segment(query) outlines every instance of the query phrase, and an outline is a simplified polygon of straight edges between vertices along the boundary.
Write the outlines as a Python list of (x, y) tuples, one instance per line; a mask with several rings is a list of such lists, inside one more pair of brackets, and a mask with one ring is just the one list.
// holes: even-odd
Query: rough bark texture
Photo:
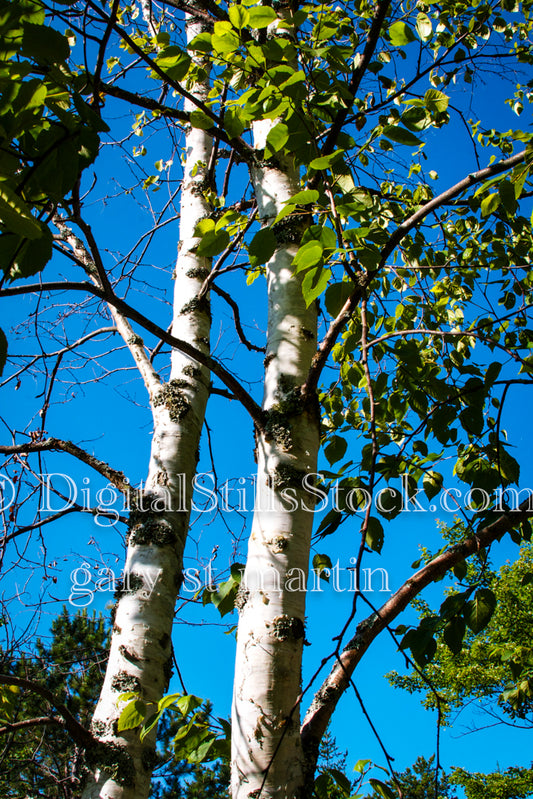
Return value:
[[(305, 592), (313, 514), (312, 499), (303, 485), (304, 477), (315, 472), (319, 438), (317, 409), (314, 404), (303, 404), (300, 393), (316, 348), (316, 311), (314, 303), (307, 309), (302, 295), (301, 280), (291, 265), (302, 233), (302, 219), (291, 219), (277, 228), (278, 248), (267, 267), (269, 306), (264, 401), (265, 427), (257, 436), (257, 456), (258, 474), (255, 511), (244, 578), (238, 599), (240, 615), (238, 628), (232, 730), (232, 799), (258, 797), (294, 797), (300, 794), (303, 772), (297, 701), (301, 688), (300, 669), (305, 632)], [(300, 188), (293, 170), (263, 166), (251, 171), (262, 224), (271, 224), (285, 202)], [(255, 129), (256, 145), (261, 146), (260, 137), (266, 131)]]
[[(149, 794), (154, 757), (155, 737), (151, 736), (141, 743), (138, 731), (118, 732), (117, 721), (121, 711), (120, 693), (138, 691), (147, 702), (157, 702), (167, 689), (172, 669), (171, 634), (175, 603), (182, 579), (182, 559), (188, 528), (192, 481), (196, 470), (200, 438), (209, 390), (209, 371), (181, 353), (173, 350), (169, 382), (148, 385), (154, 424), (149, 470), (144, 492), (132, 500), (124, 583), (117, 599), (109, 661), (104, 684), (92, 723), (92, 731), (101, 743), (86, 753), (89, 776), (83, 799), (145, 799)], [(175, 275), (173, 335), (190, 343), (207, 355), (209, 350), (210, 315), (208, 298), (199, 302), (197, 298), (210, 266), (207, 259), (196, 256), (194, 230), (198, 220), (209, 215), (212, 209), (205, 197), (205, 180), (213, 140), (204, 131), (192, 128), (186, 134), (186, 159), (181, 197), (180, 243)], [(188, 22), (188, 37), (192, 38), (199, 32), (197, 23)], [(206, 86), (196, 86), (195, 95), (204, 101), (207, 91)]]

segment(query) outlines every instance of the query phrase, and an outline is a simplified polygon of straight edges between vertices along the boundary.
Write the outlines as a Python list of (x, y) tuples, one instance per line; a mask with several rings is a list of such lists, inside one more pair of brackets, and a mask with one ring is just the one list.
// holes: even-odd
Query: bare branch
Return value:
[(100, 92), (132, 104), (160, 114), (162, 116), (175, 119), (188, 125), (190, 117), (187, 112), (172, 108), (157, 101), (147, 96), (143, 96), (125, 89), (108, 83), (100, 82), (99, 87)]
[[(112, 290), (107, 275), (91, 230), (78, 215), (76, 221), (83, 231), (91, 249), (90, 254), (83, 243), (66, 224), (62, 218), (56, 215), (54, 222), (60, 231), (64, 239), (70, 246), (77, 260), (97, 287), (103, 289), (108, 295)], [(152, 399), (160, 389), (161, 379), (155, 370), (142, 340), (135, 333), (127, 318), (111, 305), (110, 310), (118, 331), (129, 350), (140, 372), (149, 395)]]
[(40, 360), (47, 358), (59, 357), (69, 352), (95, 337), (104, 333), (114, 333), (118, 332), (116, 327), (104, 327), (90, 332), (71, 344), (67, 345), (61, 349), (50, 353), (41, 353), (35, 356), (25, 365), (0, 383), (0, 388), (18, 377), (27, 370), (35, 363)]
[(265, 347), (259, 347), (249, 342), (245, 335), (241, 325), (239, 309), (238, 305), (228, 293), (217, 285), (213, 283), (211, 287), (213, 291), (225, 300), (232, 309), (234, 318), (235, 326), (238, 335), (241, 342), (246, 346), (249, 351), (266, 352)]
[(30, 293), (41, 293), (47, 291), (86, 291), (103, 301), (116, 307), (123, 315), (136, 322), (153, 335), (209, 369), (212, 373), (216, 375), (248, 412), (258, 428), (262, 429), (264, 424), (263, 413), (260, 406), (243, 387), (236, 378), (215, 359), (205, 354), (186, 341), (176, 338), (114, 294), (108, 294), (101, 289), (86, 281), (75, 282), (71, 283), (66, 281), (53, 281), (46, 283), (30, 284), (10, 287), (0, 290), (0, 297), (15, 296)]
[(131, 489), (128, 481), (123, 472), (115, 470), (103, 461), (90, 454), (72, 442), (51, 437), (45, 440), (29, 442), (17, 445), (0, 445), (0, 453), (5, 455), (26, 454), (48, 451), (64, 451), (86, 464), (103, 476), (123, 494), (128, 495)]

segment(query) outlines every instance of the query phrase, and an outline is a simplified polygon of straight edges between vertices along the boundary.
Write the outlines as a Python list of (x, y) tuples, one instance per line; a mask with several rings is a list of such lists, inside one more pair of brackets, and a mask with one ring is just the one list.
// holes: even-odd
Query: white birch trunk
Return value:
[[(204, 367), (174, 350), (169, 383), (148, 386), (154, 423), (150, 462), (146, 486), (131, 514), (124, 584), (116, 605), (109, 661), (104, 684), (92, 723), (92, 731), (101, 743), (86, 753), (89, 775), (82, 799), (144, 799), (149, 796), (155, 744), (153, 735), (141, 744), (138, 730), (119, 732), (116, 725), (121, 710), (118, 699), (122, 692), (137, 691), (147, 702), (157, 702), (167, 689), (172, 669), (171, 637), (175, 603), (182, 579), (182, 562), (189, 521), (192, 481), (196, 468), (199, 444), (209, 390), (209, 371)], [(210, 266), (208, 259), (196, 257), (194, 231), (197, 221), (209, 215), (212, 209), (203, 194), (212, 144), (211, 138), (202, 130), (191, 128), (186, 135), (186, 158), (181, 196), (180, 242), (175, 277), (173, 335), (190, 343), (208, 355), (209, 349), (210, 317), (208, 298), (198, 302), (197, 298)], [(198, 23), (187, 21), (188, 40), (200, 33)], [(207, 90), (207, 84), (194, 87), (196, 97), (205, 101)]]
[[(299, 713), (296, 703), (301, 689), (300, 669), (305, 632), (305, 593), (313, 515), (313, 500), (302, 485), (305, 475), (315, 474), (319, 440), (318, 409), (301, 403), (299, 387), (305, 382), (316, 347), (316, 310), (314, 302), (308, 310), (302, 297), (301, 280), (291, 265), (302, 231), (301, 223), (279, 226), (277, 233), (279, 246), (267, 267), (268, 293), (268, 333), (263, 407), (266, 413), (265, 430), (257, 436), (258, 475), (255, 511), (244, 580), (238, 599), (240, 614), (238, 629), (232, 729), (232, 799), (270, 798), (293, 799), (301, 794), (303, 774)], [(291, 169), (260, 167), (252, 175), (262, 224), (271, 224), (284, 202), (300, 189), (297, 176)], [(256, 127), (256, 145), (273, 123), (269, 122)]]

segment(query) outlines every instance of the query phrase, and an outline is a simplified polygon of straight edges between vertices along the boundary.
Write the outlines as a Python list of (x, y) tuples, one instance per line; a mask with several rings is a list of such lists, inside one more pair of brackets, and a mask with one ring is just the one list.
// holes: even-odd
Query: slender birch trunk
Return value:
[[(301, 688), (300, 670), (305, 633), (305, 592), (313, 515), (313, 503), (304, 483), (305, 478), (315, 473), (319, 439), (318, 406), (303, 403), (300, 390), (307, 376), (316, 346), (316, 309), (314, 303), (307, 309), (302, 294), (301, 281), (291, 265), (302, 234), (302, 220), (277, 226), (278, 248), (267, 266), (268, 296), (268, 321), (264, 400), (265, 425), (257, 434), (257, 480), (256, 503), (245, 574), (238, 600), (240, 615), (238, 628), (232, 728), (232, 799), (264, 798), (291, 799), (300, 795), (303, 777), (299, 716), (297, 701)], [(300, 188), (297, 174), (290, 166), (285, 169), (263, 166), (251, 170), (262, 225), (271, 224), (283, 205)], [(255, 125), (256, 147), (261, 147), (271, 122)]]
[[(192, 486), (209, 389), (209, 371), (179, 352), (173, 350), (169, 383), (145, 381), (149, 393), (154, 425), (149, 468), (145, 489), (133, 498), (123, 585), (116, 604), (109, 660), (104, 683), (92, 724), (92, 731), (100, 743), (86, 754), (89, 776), (82, 799), (144, 799), (149, 796), (151, 775), (154, 764), (155, 735), (140, 741), (138, 730), (118, 732), (117, 723), (120, 712), (119, 695), (125, 692), (138, 692), (147, 702), (157, 702), (167, 689), (172, 670), (171, 637), (175, 603), (182, 581), (182, 562), (189, 521)], [(186, 132), (186, 158), (181, 195), (180, 243), (175, 275), (173, 335), (192, 344), (207, 355), (209, 351), (210, 313), (208, 298), (197, 300), (210, 266), (209, 261), (194, 254), (199, 240), (193, 236), (196, 224), (212, 210), (204, 195), (212, 141), (205, 131), (193, 128)], [(208, 91), (207, 80), (194, 88), (194, 95), (204, 102)], [(188, 18), (187, 33), (189, 41), (200, 32), (201, 26)], [(143, 343), (131, 340), (129, 346), (138, 346)]]

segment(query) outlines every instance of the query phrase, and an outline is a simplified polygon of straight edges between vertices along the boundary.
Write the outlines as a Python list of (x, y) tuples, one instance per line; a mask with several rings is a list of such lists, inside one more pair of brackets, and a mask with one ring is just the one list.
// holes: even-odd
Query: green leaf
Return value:
[(44, 27), (40, 25), (24, 22), (23, 27), (22, 51), (25, 56), (33, 58), (39, 63), (58, 63), (66, 61), (69, 57), (70, 53), (70, 47), (67, 39), (60, 32), (49, 26)]
[(157, 65), (167, 73), (172, 80), (179, 81), (183, 80), (187, 74), (191, 63), (191, 58), (177, 46), (168, 46), (158, 54), (156, 60)]
[(500, 202), (500, 197), (498, 193), (491, 193), (481, 201), (481, 213), (483, 217), (485, 217), (496, 211), (499, 206)]
[(0, 327), (0, 377), (3, 373), (3, 369), (4, 369), (7, 357), (7, 340), (5, 335), (2, 329)]
[(483, 630), (489, 622), (495, 609), (497, 601), (493, 592), (489, 588), (477, 589), (474, 599), (466, 603), (463, 613), (466, 623), (471, 630), (476, 634)]
[(9, 723), (14, 720), (15, 712), (20, 701), (19, 696), (20, 690), (20, 686), (0, 685), (0, 722), (7, 722)]
[(331, 271), (320, 266), (307, 271), (302, 282), (302, 293), (307, 307), (323, 293), (331, 276)]
[(249, 8), (249, 18), (248, 25), (253, 29), (261, 29), (267, 27), (278, 18), (277, 17), (276, 13), (272, 7), (268, 6), (261, 6), (257, 7)]
[(187, 45), (188, 49), (197, 52), (202, 52), (208, 54), (212, 52), (213, 48), (212, 34), (205, 32), (199, 34)]
[(140, 732), (140, 740), (143, 741), (150, 732), (155, 728), (161, 717), (163, 711), (159, 712), (159, 711), (148, 716), (145, 721)]
[(215, 221), (209, 217), (205, 219), (201, 219), (196, 225), (194, 232), (194, 237), (202, 237), (210, 231), (215, 231)]
[(500, 374), (503, 365), (499, 362), (494, 362), (489, 365), (485, 374), (485, 378), (484, 382), (486, 387), (491, 387)]
[(328, 155), (319, 157), (314, 159), (310, 162), (309, 167), (316, 170), (321, 170), (329, 168), (336, 159), (341, 156), (344, 150), (338, 150)]
[(394, 47), (401, 47), (411, 42), (416, 41), (416, 37), (412, 30), (407, 25), (407, 24), (401, 21), (396, 21), (390, 26), (389, 31), (388, 30), (391, 43)]
[(191, 112), (190, 117), (190, 124), (195, 128), (206, 130), (211, 129), (214, 125), (214, 121), (206, 114), (200, 109), (196, 109), (195, 111)]
[(317, 202), (319, 196), (319, 192), (315, 190), (302, 190), (291, 197), (290, 199), (286, 201), (286, 205), (306, 205), (311, 204)]
[(218, 55), (226, 56), (231, 55), (239, 49), (241, 42), (239, 36), (235, 30), (223, 31), (225, 32), (217, 35), (218, 26), (225, 24), (222, 22), (218, 23), (215, 23), (215, 34), (212, 35), (211, 40), (211, 47), (208, 52), (214, 51)]
[(354, 289), (354, 284), (350, 282), (344, 281), (343, 282), (331, 284), (327, 289), (325, 295), (325, 306), (328, 313), (334, 318), (337, 316), (350, 296)]
[(235, 600), (241, 581), (244, 570), (244, 565), (240, 563), (236, 563), (231, 566), (229, 579), (219, 585), (217, 591), (213, 593), (211, 600), (222, 616), (233, 611), (235, 607)]
[(41, 238), (31, 240), (9, 233), (0, 236), (0, 265), (7, 277), (11, 280), (22, 277), (27, 277), (40, 272), (52, 257), (52, 248), (53, 240), (50, 231), (43, 224)]
[(332, 563), (330, 557), (326, 554), (315, 554), (312, 561), (312, 565), (313, 569), (320, 577), (326, 581), (329, 581), (329, 574), (324, 572), (325, 569), (332, 570)]
[(449, 103), (449, 97), (441, 91), (434, 89), (428, 89), (424, 96), (424, 105), (429, 111), (442, 113), (447, 110)]
[(144, 721), (146, 710), (146, 703), (140, 699), (134, 699), (125, 706), (121, 712), (118, 720), (117, 725), (119, 731), (138, 728)]
[(443, 479), (442, 475), (434, 471), (429, 471), (424, 474), (423, 481), (423, 488), (425, 493), (429, 500), (430, 500), (441, 491), (443, 483)]
[(267, 135), (265, 151), (265, 158), (269, 158), (275, 153), (282, 149), (287, 142), (289, 137), (289, 132), (288, 128), (285, 124), (280, 122), (275, 125)]
[(297, 267), (297, 272), (313, 267), (322, 262), (323, 256), (323, 248), (321, 243), (316, 240), (311, 240), (300, 247), (293, 260), (293, 265)]
[(377, 795), (383, 799), (396, 799), (395, 794), (387, 784), (375, 778), (370, 778), (369, 782)]
[(498, 192), (501, 203), (510, 216), (514, 216), (518, 206), (515, 194), (515, 186), (508, 180), (502, 180), (499, 185)]
[(384, 529), (379, 519), (373, 516), (369, 517), (365, 540), (367, 545), (374, 551), (381, 553), (384, 540)]
[(402, 127), (396, 126), (386, 126), (383, 131), (383, 135), (394, 142), (410, 146), (416, 146), (421, 144), (421, 140), (416, 137), (412, 132)]
[(29, 208), (23, 200), (8, 186), (6, 182), (0, 181), (0, 220), (9, 231), (27, 239), (36, 239), (42, 236), (42, 228), (38, 220), (32, 216)]
[(258, 231), (250, 242), (248, 249), (251, 265), (254, 267), (267, 263), (277, 249), (277, 241), (275, 235), (269, 226)]
[[(80, 171), (78, 149), (82, 149), (81, 141), (78, 136), (65, 140), (63, 134), (59, 134), (59, 139), (55, 136), (51, 142), (50, 137), (42, 135), (37, 138), (37, 146), (47, 151), (46, 157), (42, 158), (27, 185), (29, 190), (37, 194), (42, 193), (54, 200), (59, 201), (68, 193), (75, 183)], [(87, 152), (88, 160), (92, 160), (89, 154)], [(98, 149), (98, 138), (95, 147)]]
[(421, 12), (417, 15), (416, 29), (419, 36), (422, 41), (427, 41), (431, 38), (433, 33), (432, 24), (430, 19), (425, 13)]
[(192, 712), (202, 705), (203, 700), (195, 695), (185, 695), (179, 697), (176, 702), (177, 705), (181, 713), (185, 716)]
[(462, 644), (466, 629), (465, 620), (459, 616), (453, 618), (445, 625), (443, 633), (443, 638), (450, 651), (454, 654), (458, 654), (462, 648)]
[(346, 452), (348, 445), (346, 439), (336, 435), (331, 438), (329, 443), (325, 448), (324, 453), (330, 465), (342, 459)]
[(325, 770), (332, 778), (335, 784), (348, 796), (351, 792), (351, 784), (346, 775), (342, 773), (339, 769), (333, 768), (329, 768)]
[(316, 535), (322, 538), (334, 533), (341, 523), (343, 519), (342, 513), (340, 513), (335, 507), (326, 514), (316, 531)]
[(433, 658), (437, 649), (437, 644), (433, 634), (434, 630), (440, 619), (436, 616), (423, 618), (418, 628), (409, 630), (403, 637), (400, 645), (400, 649), (404, 649), (409, 648), (414, 659), (418, 665), (423, 666), (427, 665)]
[(229, 243), (230, 237), (226, 230), (209, 230), (203, 237), (196, 251), (198, 256), (211, 257), (216, 256), (225, 250)]
[(456, 564), (452, 569), (453, 573), (457, 578), (458, 580), (462, 581), (466, 577), (468, 572), (467, 565), (466, 561), (464, 560)]
[(250, 17), (248, 10), (242, 5), (233, 5), (229, 7), (228, 13), (229, 19), (233, 26), (238, 29), (241, 30), (244, 26), (248, 24)]
[(224, 114), (224, 127), (230, 139), (237, 138), (242, 134), (246, 126), (243, 117), (243, 113), (241, 109), (236, 107), (227, 108)]
[(177, 704), (178, 700), (182, 698), (182, 694), (178, 693), (166, 695), (159, 700), (158, 705), (158, 711), (161, 711), (170, 707)]

